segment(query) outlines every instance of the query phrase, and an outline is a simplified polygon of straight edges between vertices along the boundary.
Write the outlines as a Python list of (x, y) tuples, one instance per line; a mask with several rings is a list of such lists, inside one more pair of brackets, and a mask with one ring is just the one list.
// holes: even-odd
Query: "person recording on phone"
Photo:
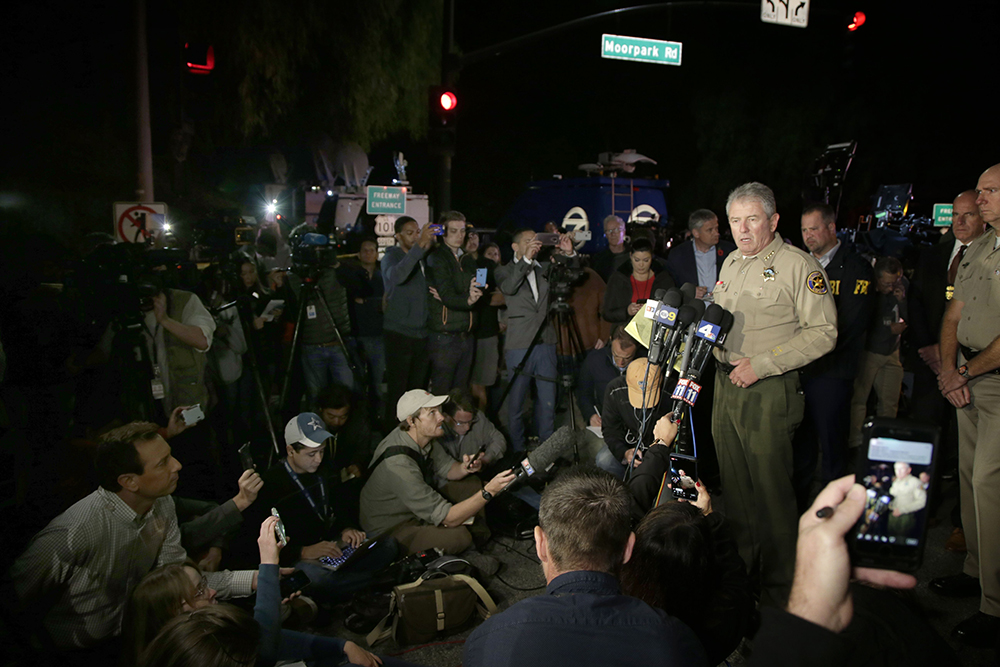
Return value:
[[(524, 365), (523, 371), (514, 377), (507, 401), (508, 425), (512, 450), (525, 451), (523, 408), (533, 375), (537, 392), (535, 407), (535, 424), (539, 441), (547, 440), (554, 431), (557, 367), (556, 344), (556, 332), (549, 318), (549, 284), (545, 276), (550, 263), (541, 264), (535, 259), (542, 247), (534, 230), (523, 228), (514, 232), (513, 239), (514, 261), (496, 270), (496, 276), (507, 303), (508, 327), (504, 343), (506, 367), (512, 371), (522, 364), (538, 328), (543, 326), (541, 338)], [(558, 254), (575, 256), (571, 238), (561, 233), (556, 250)]]
[[(322, 418), (314, 413), (302, 413), (290, 420), (285, 427), (286, 457), (262, 475), (263, 487), (253, 512), (253, 521), (262, 520), (274, 509), (278, 510), (289, 538), (289, 544), (282, 550), (281, 563), (305, 572), (310, 581), (309, 595), (317, 600), (333, 602), (341, 601), (345, 595), (365, 588), (374, 580), (375, 574), (394, 560), (397, 550), (395, 540), (383, 538), (364, 556), (347, 568), (335, 571), (318, 561), (322, 558), (339, 558), (347, 545), (358, 549), (369, 537), (366, 533), (350, 525), (348, 515), (335, 490), (341, 479), (329, 469), (321, 467), (326, 451), (326, 442), (334, 436), (326, 430)], [(242, 534), (241, 555), (245, 560), (253, 557), (253, 546), (247, 539), (252, 536)]]
[(506, 441), (503, 435), (480, 409), (474, 396), (467, 389), (457, 389), (452, 391), (443, 407), (443, 413), (445, 418), (444, 435), (437, 439), (437, 443), (456, 461), (462, 461), (466, 455), (479, 460), (484, 469), (500, 460), (506, 452)]
[(635, 547), (630, 561), (623, 566), (621, 580), (623, 593), (636, 597), (684, 621), (700, 639), (712, 665), (721, 664), (736, 648), (748, 630), (754, 609), (754, 601), (746, 571), (731, 530), (721, 513), (713, 511), (709, 492), (700, 481), (691, 483), (697, 490), (697, 500), (674, 499), (670, 491), (670, 450), (678, 429), (667, 415), (658, 420), (654, 428), (655, 441), (646, 452), (642, 466), (636, 469), (627, 484), (631, 496), (632, 518), (637, 523)]
[(428, 306), (428, 354), (431, 369), (430, 390), (440, 393), (449, 392), (453, 387), (465, 387), (469, 381), (475, 347), (474, 328), (474, 309), (487, 286), (476, 283), (476, 262), (474, 256), (463, 252), (466, 232), (466, 217), (458, 211), (445, 211), (439, 218), (443, 242), (429, 253), (426, 260), (429, 293), (426, 297)]
[(425, 258), (434, 241), (433, 225), (427, 224), (421, 229), (416, 220), (408, 216), (401, 216), (394, 222), (396, 245), (387, 249), (381, 263), (381, 268), (385, 292), (384, 330), (383, 335), (387, 367), (386, 422), (391, 424), (398, 400), (406, 391), (426, 386), (429, 364), (427, 352), (428, 338), (428, 286), (425, 276)]

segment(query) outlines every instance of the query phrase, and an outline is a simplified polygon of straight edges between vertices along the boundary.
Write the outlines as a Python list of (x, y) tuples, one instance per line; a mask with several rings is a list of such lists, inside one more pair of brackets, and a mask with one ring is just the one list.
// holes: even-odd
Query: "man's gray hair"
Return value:
[(706, 223), (714, 219), (717, 219), (717, 215), (712, 211), (708, 209), (698, 209), (690, 214), (688, 222), (688, 230), (693, 231), (699, 229)]
[(726, 211), (728, 216), (732, 203), (738, 200), (747, 199), (755, 200), (760, 203), (764, 210), (765, 215), (768, 219), (776, 213), (776, 203), (773, 191), (767, 186), (758, 182), (750, 182), (739, 186), (729, 193), (726, 205)]
[(612, 222), (616, 221), (625, 226), (624, 220), (620, 217), (616, 215), (612, 214), (607, 216), (603, 219), (602, 226), (605, 227)]

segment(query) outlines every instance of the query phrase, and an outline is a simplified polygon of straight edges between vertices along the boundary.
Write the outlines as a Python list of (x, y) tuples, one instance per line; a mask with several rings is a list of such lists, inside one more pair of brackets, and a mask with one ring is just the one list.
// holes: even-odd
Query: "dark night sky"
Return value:
[[(958, 191), (973, 186), (979, 173), (1000, 158), (996, 137), (996, 49), (1000, 15), (997, 2), (953, 2), (937, 13), (914, 7), (923, 3), (814, 1), (808, 30), (761, 24), (756, 1), (741, 7), (682, 7), (605, 20), (464, 68), (459, 80), (461, 110), (458, 155), (454, 158), (453, 205), (484, 225), (497, 221), (530, 178), (580, 175), (575, 165), (596, 160), (598, 152), (634, 148), (660, 162), (643, 174), (672, 180), (668, 201), (673, 216), (684, 217), (690, 209), (707, 205), (721, 212), (727, 190), (753, 178), (775, 187), (788, 235), (796, 226), (800, 189), (813, 159), (830, 143), (856, 138), (860, 145), (845, 190), (845, 209), (859, 214), (878, 183), (914, 182), (915, 213), (929, 213), (930, 203), (951, 200)], [(130, 198), (133, 186), (129, 17), (114, 8), (88, 8), (43, 2), (15, 9), (10, 25), (19, 26), (1, 48), (6, 114), (0, 214), (6, 218), (46, 211), (38, 227), (71, 234), (86, 228), (102, 228), (113, 200)], [(482, 3), (459, 0), (456, 12), (456, 44), (466, 52), (573, 18), (613, 8), (616, 4), (597, 0), (568, 3), (525, 2)], [(600, 35), (605, 32), (684, 42), (683, 66), (670, 67), (600, 59)], [(373, 182), (387, 182), (392, 174), (389, 150), (405, 149), (411, 162), (410, 175), (418, 190), (429, 190), (432, 167), (421, 144), (400, 137), (372, 147)], [(165, 103), (154, 88), (154, 147), (163, 152), (170, 120)], [(869, 22), (856, 33), (846, 33), (846, 17), (858, 8), (867, 12)], [(252, 162), (254, 151), (215, 145), (217, 153)], [(268, 177), (265, 152), (247, 173)], [(151, 31), (154, 46), (168, 25)], [(80, 140), (62, 142), (69, 133)]]

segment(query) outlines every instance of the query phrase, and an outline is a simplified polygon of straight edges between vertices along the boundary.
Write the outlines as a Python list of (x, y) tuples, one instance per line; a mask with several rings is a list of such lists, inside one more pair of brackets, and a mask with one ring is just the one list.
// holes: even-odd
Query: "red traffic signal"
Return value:
[(866, 17), (865, 13), (859, 11), (854, 14), (848, 26), (848, 31), (855, 31), (862, 25), (866, 22)]
[(429, 117), (432, 126), (443, 127), (450, 127), (454, 125), (456, 120), (456, 108), (458, 103), (457, 94), (453, 88), (446, 86), (431, 86), (429, 93)]
[(207, 45), (191, 43), (184, 43), (184, 49), (185, 63), (189, 73), (202, 75), (209, 74), (214, 68), (214, 51), (212, 45)]
[(452, 91), (443, 91), (439, 99), (439, 103), (441, 108), (446, 111), (453, 111), (457, 105), (457, 97)]

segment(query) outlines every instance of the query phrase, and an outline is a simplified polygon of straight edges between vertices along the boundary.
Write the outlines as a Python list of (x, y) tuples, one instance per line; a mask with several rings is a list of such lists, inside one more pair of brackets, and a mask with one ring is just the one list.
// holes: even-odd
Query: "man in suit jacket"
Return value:
[(719, 223), (715, 213), (707, 209), (700, 209), (690, 213), (688, 225), (692, 238), (673, 248), (667, 257), (667, 269), (678, 286), (688, 282), (697, 285), (696, 298), (703, 298), (713, 290), (718, 276), (718, 272), (724, 260), (736, 247), (732, 242), (720, 240)]
[[(953, 226), (938, 244), (923, 251), (911, 282), (910, 295), (910, 325), (908, 332), (912, 349), (920, 356), (909, 365), (914, 371), (914, 386), (910, 417), (916, 420), (939, 425), (942, 430), (944, 449), (943, 465), (938, 465), (938, 474), (950, 466), (947, 460), (956, 458), (958, 438), (954, 407), (936, 390), (941, 364), (939, 340), (943, 315), (952, 296), (954, 279), (967, 247), (984, 232), (985, 227), (976, 202), (976, 193), (970, 190), (959, 194), (953, 202)], [(945, 548), (961, 552), (965, 549), (964, 534), (960, 526), (960, 508), (951, 514), (956, 527)]]
[[(548, 318), (549, 285), (545, 275), (548, 264), (541, 264), (534, 260), (542, 246), (532, 229), (518, 229), (513, 238), (514, 261), (496, 270), (496, 276), (501, 290), (506, 297), (508, 324), (505, 340), (505, 362), (511, 374), (518, 365), (525, 361), (523, 370), (509, 380), (512, 384), (508, 399), (508, 429), (514, 451), (523, 451), (525, 440), (522, 418), (524, 401), (527, 395), (531, 376), (536, 376), (538, 400), (535, 406), (535, 422), (540, 442), (553, 434), (556, 396), (557, 361), (556, 356), (556, 334)], [(561, 235), (558, 251), (565, 255), (573, 254), (572, 240), (566, 235)], [(527, 361), (525, 356), (539, 327), (543, 327), (538, 342)], [(553, 380), (538, 380), (537, 376)]]

